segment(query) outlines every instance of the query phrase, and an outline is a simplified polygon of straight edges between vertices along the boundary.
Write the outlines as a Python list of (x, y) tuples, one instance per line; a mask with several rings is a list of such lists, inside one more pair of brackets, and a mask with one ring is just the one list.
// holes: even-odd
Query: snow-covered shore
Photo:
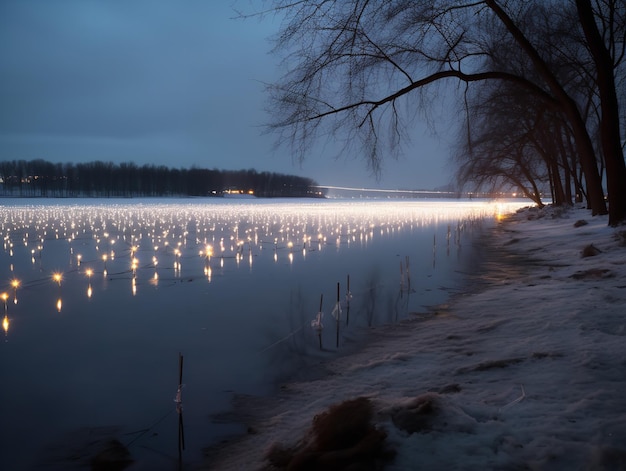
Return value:
[[(326, 365), (329, 374), (320, 379), (285, 384), (277, 397), (244, 400), (240, 411), (252, 432), (244, 438), (211, 450), (205, 469), (232, 470), (278, 469), (269, 467), (263, 457), (272, 444), (293, 445), (310, 427), (312, 418), (337, 403), (358, 397), (369, 397), (374, 409), (374, 425), (386, 432), (388, 446), (396, 451), (395, 459), (387, 464), (385, 470), (549, 469), (553, 470), (626, 469), (626, 228), (609, 228), (605, 216), (592, 217), (586, 209), (524, 209), (498, 224), (488, 245), (486, 265), (472, 290), (430, 314), (378, 329), (366, 347), (354, 354), (339, 358)], [(413, 434), (402, 429), (400, 416), (414, 418)], [(417, 406), (426, 398), (431, 406), (425, 415)], [(596, 255), (582, 257), (584, 249)]]

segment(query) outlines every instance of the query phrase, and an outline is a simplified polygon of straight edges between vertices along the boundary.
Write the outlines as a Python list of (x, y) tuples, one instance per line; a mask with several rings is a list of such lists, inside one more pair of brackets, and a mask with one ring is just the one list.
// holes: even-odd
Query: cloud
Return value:
[[(2, 27), (8, 26), (2, 54), (5, 59), (0, 81), (4, 106), (0, 123), (3, 132), (26, 132), (86, 136), (141, 136), (184, 128), (202, 127), (201, 121), (228, 114), (228, 109), (241, 108), (251, 87), (240, 90), (241, 80), (251, 82), (254, 75), (254, 52), (241, 46), (246, 40), (243, 26), (228, 17), (233, 13), (225, 7), (216, 8), (214, 2), (136, 2), (46, 1), (25, 3), (22, 8), (13, 5), (11, 19), (6, 18)], [(251, 57), (241, 57), (242, 51)]]
[[(324, 151), (321, 143), (302, 168), (293, 164), (288, 149), (272, 150), (273, 137), (261, 135), (261, 125), (268, 120), (263, 83), (277, 78), (280, 58), (271, 56), (269, 38), (278, 26), (274, 19), (233, 19), (236, 14), (229, 2), (196, 0), (182, 2), (159, 0), (128, 0), (117, 2), (89, 0), (24, 0), (0, 3), (0, 101), (0, 158), (42, 158), (56, 161), (105, 159), (115, 161), (157, 162), (233, 169), (248, 168), (304, 175), (333, 184), (356, 181), (374, 184), (361, 159), (334, 161), (335, 152)], [(385, 164), (390, 171), (383, 179), (392, 186), (398, 177), (403, 181), (419, 173), (391, 161)]]

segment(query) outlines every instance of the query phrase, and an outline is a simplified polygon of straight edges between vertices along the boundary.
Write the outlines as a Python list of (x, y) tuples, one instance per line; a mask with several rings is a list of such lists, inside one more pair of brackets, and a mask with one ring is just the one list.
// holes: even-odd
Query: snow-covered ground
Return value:
[[(385, 470), (546, 469), (553, 470), (626, 469), (626, 227), (609, 228), (605, 216), (593, 217), (582, 207), (563, 212), (551, 207), (541, 210), (534, 208), (517, 213), (498, 225), (486, 246), (487, 262), (467, 292), (447, 305), (396, 325), (373, 329), (367, 348), (324, 365), (327, 374), (312, 380), (284, 384), (276, 397), (243, 399), (236, 407), (252, 432), (243, 439), (227, 443), (211, 451), (206, 464), (207, 469), (232, 470), (271, 469), (263, 457), (272, 444), (292, 445), (310, 429), (312, 418), (336, 403), (362, 396), (372, 399), (375, 426), (386, 431), (388, 445), (396, 451), (395, 459), (387, 464)], [(404, 418), (413, 418), (413, 434), (400, 429)], [(591, 244), (598, 249), (596, 256), (582, 257), (582, 251)], [(425, 412), (416, 406), (426, 403), (430, 405)]]

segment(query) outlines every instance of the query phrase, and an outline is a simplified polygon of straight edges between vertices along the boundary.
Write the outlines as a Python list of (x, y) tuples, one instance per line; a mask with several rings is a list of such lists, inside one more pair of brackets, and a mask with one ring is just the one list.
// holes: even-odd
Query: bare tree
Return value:
[[(429, 105), (445, 91), (458, 90), (492, 81), (506, 81), (542, 101), (545, 107), (562, 114), (570, 130), (577, 157), (584, 175), (586, 197), (593, 214), (607, 213), (596, 151), (579, 102), (566, 83), (552, 68), (542, 40), (549, 32), (525, 28), (529, 10), (540, 7), (551, 13), (579, 7), (590, 0), (551, 1), (463, 0), (335, 0), (303, 1), (277, 0), (272, 8), (284, 15), (283, 27), (276, 39), (276, 50), (285, 54), (286, 76), (270, 88), (275, 116), (270, 128), (279, 132), (279, 141), (289, 143), (302, 159), (314, 139), (343, 136), (346, 146), (357, 145), (364, 150), (369, 167), (377, 173), (383, 155), (395, 155), (406, 138), (406, 129), (418, 115), (428, 118)], [(614, 224), (626, 218), (616, 201), (626, 197), (625, 177), (618, 164), (607, 162), (607, 180), (610, 202), (610, 223)], [(505, 68), (494, 68), (493, 45), (505, 40), (516, 44), (511, 60), (523, 55), (528, 67), (516, 74)], [(610, 0), (601, 0), (609, 7), (592, 10), (594, 20), (621, 26), (612, 14), (624, 6)], [(606, 49), (624, 40), (618, 33), (602, 38)], [(610, 57), (615, 68), (621, 59), (617, 54)], [(619, 128), (607, 130), (619, 140)], [(600, 65), (596, 60), (594, 67), (596, 76)], [(618, 100), (607, 94), (606, 100)]]
[[(553, 204), (571, 204), (574, 188), (578, 194), (579, 183), (571, 166), (577, 160), (567, 158), (571, 147), (563, 145), (563, 140), (571, 140), (574, 136), (560, 107), (553, 106), (512, 82), (498, 80), (466, 91), (463, 105), (466, 109), (458, 155), (460, 183), (488, 183), (508, 181), (517, 185), (529, 184), (529, 188), (522, 188), (523, 192), (536, 201), (537, 188), (549, 183)], [(543, 6), (526, 11), (524, 17), (518, 19), (526, 36), (541, 43), (542, 54), (553, 73), (571, 94), (580, 96), (576, 102), (591, 103), (592, 82), (581, 57), (580, 37), (571, 36), (578, 21), (574, 11), (551, 12)], [(489, 56), (485, 60), (490, 68), (530, 78), (537, 83), (540, 79), (539, 75), (531, 76), (534, 68), (528, 55), (518, 53), (517, 41), (505, 31), (504, 25), (495, 24), (490, 35), (492, 39)], [(503, 160), (516, 165), (473, 165), (468, 160), (484, 160), (486, 149), (491, 158)], [(499, 175), (476, 175), (478, 171), (505, 172)], [(585, 116), (589, 115), (590, 106), (586, 106)]]
[(567, 204), (560, 165), (562, 157), (555, 141), (556, 132), (554, 121), (557, 117), (543, 108), (541, 104), (527, 97), (523, 99), (519, 97), (519, 90), (511, 89), (503, 83), (492, 87), (481, 87), (478, 94), (471, 94), (467, 97), (468, 115), (473, 117), (464, 126), (465, 134), (460, 140), (462, 144), (456, 156), (459, 183), (463, 186), (473, 184), (475, 190), (498, 191), (512, 185), (542, 207), (541, 196), (549, 185), (554, 204)]
[(609, 0), (595, 0), (595, 10), (591, 4), (591, 0), (576, 0), (578, 14), (587, 45), (595, 66), (595, 80), (600, 101), (600, 135), (606, 170), (610, 212), (609, 223), (614, 225), (626, 219), (626, 193), (623, 189), (626, 179), (626, 167), (621, 143), (619, 117), (620, 118), (614, 70), (623, 59), (626, 45), (626, 7), (623, 1)]
[(456, 158), (458, 165), (457, 175), (461, 185), (473, 184), (475, 190), (483, 190), (494, 192), (505, 190), (512, 186), (540, 206), (544, 206), (541, 199), (543, 182), (550, 180), (550, 169), (555, 166), (553, 155), (542, 151), (539, 141), (538, 135), (545, 124), (542, 119), (544, 114), (538, 111), (531, 100), (523, 100), (516, 96), (518, 91), (501, 83), (488, 87), (481, 87), (477, 93), (467, 94), (466, 99), (468, 115), (473, 117), (464, 126), (465, 134), (460, 140), (463, 144), (460, 148)]

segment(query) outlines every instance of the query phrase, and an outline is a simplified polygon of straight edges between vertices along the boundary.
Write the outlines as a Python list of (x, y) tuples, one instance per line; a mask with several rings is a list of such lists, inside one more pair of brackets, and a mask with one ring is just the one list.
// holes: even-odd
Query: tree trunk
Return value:
[(571, 168), (568, 161), (568, 157), (563, 140), (567, 137), (562, 126), (558, 125), (557, 127), (558, 131), (557, 148), (558, 146), (561, 165), (563, 169), (564, 193), (565, 200), (567, 205), (572, 205), (572, 174), (575, 173), (575, 168), (573, 171)]
[(568, 107), (568, 116), (573, 129), (573, 137), (580, 162), (585, 181), (586, 191), (586, 197), (593, 215), (603, 215), (608, 213), (607, 209), (601, 180), (597, 165), (597, 161), (592, 142), (585, 125), (575, 103), (571, 101)]
[(606, 204), (600, 176), (598, 171), (596, 158), (591, 139), (575, 102), (565, 91), (541, 56), (512, 20), (495, 0), (486, 0), (487, 6), (495, 13), (515, 39), (522, 49), (529, 57), (533, 63), (537, 72), (545, 81), (551, 92), (559, 102), (563, 112), (572, 126), (576, 148), (580, 159), (582, 169), (584, 173), (587, 190), (587, 200), (593, 215), (602, 214), (607, 214)]
[(556, 161), (550, 161), (550, 167), (551, 165), (550, 171), (552, 179), (552, 184), (554, 197), (554, 201), (557, 206), (561, 206), (566, 204), (566, 200), (562, 181), (561, 176), (558, 165)]
[(591, 5), (589, 0), (576, 0), (579, 19), (595, 64), (597, 85), (600, 98), (601, 110), (600, 126), (601, 142), (606, 169), (606, 176), (609, 206), (609, 225), (614, 226), (626, 220), (626, 166), (621, 145), (619, 110), (613, 71), (613, 61), (598, 31)]

